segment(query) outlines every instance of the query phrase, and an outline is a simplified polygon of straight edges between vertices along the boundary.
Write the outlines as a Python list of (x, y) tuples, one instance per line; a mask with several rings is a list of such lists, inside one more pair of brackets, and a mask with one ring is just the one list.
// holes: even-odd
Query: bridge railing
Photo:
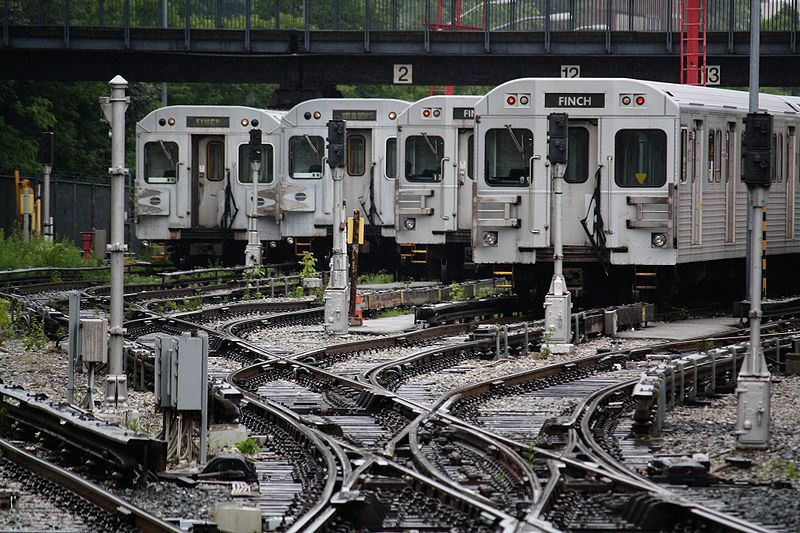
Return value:
[[(679, 0), (461, 0), (460, 14), (454, 11), (455, 1), (421, 0), (1, 0), (3, 26), (85, 28), (164, 28), (200, 30), (407, 31), (446, 31), (450, 30), (496, 32), (506, 31), (531, 32), (586, 31), (601, 32), (619, 31), (666, 32), (679, 30)], [(707, 0), (707, 30), (711, 32), (747, 31), (749, 27), (749, 2), (745, 0)], [(797, 32), (799, 0), (771, 0), (762, 4), (762, 31)]]

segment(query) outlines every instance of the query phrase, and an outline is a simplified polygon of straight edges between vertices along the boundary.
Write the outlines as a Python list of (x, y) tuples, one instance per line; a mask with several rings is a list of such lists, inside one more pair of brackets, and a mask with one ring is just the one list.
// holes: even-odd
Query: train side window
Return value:
[(662, 187), (666, 182), (666, 168), (667, 136), (663, 130), (647, 129), (618, 130), (615, 137), (615, 183), (621, 187)]
[(322, 161), (324, 153), (324, 139), (320, 136), (301, 135), (303, 136), (292, 136), (289, 141), (289, 177), (296, 179), (317, 179), (321, 178), (323, 174)]
[(508, 127), (504, 128), (488, 129), (485, 138), (485, 160), (484, 179), (489, 186), (513, 186), (526, 187), (528, 183), (530, 161), (533, 156), (533, 136), (531, 130)]
[(207, 164), (208, 170), (206, 179), (210, 181), (222, 181), (225, 176), (224, 145), (221, 141), (212, 141), (207, 144)]
[(715, 135), (715, 146), (716, 162), (714, 172), (714, 181), (717, 183), (721, 183), (722, 169), (724, 162), (724, 154), (722, 150), (722, 131), (717, 128)]
[(397, 179), (397, 140), (394, 136), (386, 140), (385, 173), (386, 177), (390, 179)]
[(697, 129), (693, 128), (689, 133), (688, 153), (688, 157), (690, 165), (691, 173), (690, 173), (692, 183), (696, 180), (698, 176), (697, 161)]
[(725, 148), (723, 156), (725, 164), (725, 180), (726, 182), (733, 177), (735, 150), (734, 137), (735, 133), (735, 123), (729, 122), (727, 126), (727, 129), (725, 137)]
[(776, 163), (777, 157), (776, 152), (777, 138), (777, 134), (772, 134), (771, 141), (771, 160), (770, 165), (771, 163), (771, 182), (775, 183), (777, 174)]
[(146, 183), (172, 184), (177, 182), (178, 148), (178, 144), (174, 142), (157, 141), (145, 143), (144, 156), (144, 175)]
[(687, 160), (688, 160), (687, 154), (688, 148), (688, 128), (682, 126), (681, 130), (680, 143), (681, 164), (680, 173), (680, 183), (686, 183), (688, 176)]
[(467, 143), (468, 160), (467, 163), (467, 175), (469, 178), (474, 180), (474, 135), (470, 135), (468, 138)]
[(716, 146), (715, 142), (716, 132), (714, 129), (708, 129), (708, 136), (707, 159), (707, 179), (709, 183), (713, 183), (714, 179), (714, 173), (718, 163), (716, 160), (717, 155), (715, 150)]
[(363, 135), (350, 135), (347, 139), (347, 157), (346, 162), (348, 175), (353, 176), (361, 176), (365, 174), (366, 158), (366, 141)]
[(784, 151), (784, 137), (782, 133), (778, 133), (777, 136), (777, 144), (775, 150), (776, 159), (775, 176), (777, 182), (783, 182)]
[(566, 183), (583, 183), (587, 181), (589, 176), (589, 133), (587, 129), (583, 127), (568, 127), (568, 162), (566, 172), (564, 179)]
[(441, 161), (444, 156), (444, 139), (439, 136), (432, 136), (424, 134), (411, 136), (406, 139), (405, 154), (405, 175), (407, 180), (413, 182), (439, 182), (441, 178)]
[[(274, 178), (274, 147), (270, 144), (263, 144), (262, 149), (260, 173), (258, 181), (261, 183), (271, 183)], [(240, 183), (252, 183), (252, 173), (250, 168), (249, 151), (249, 144), (245, 143), (240, 145), (238, 151), (238, 179)]]

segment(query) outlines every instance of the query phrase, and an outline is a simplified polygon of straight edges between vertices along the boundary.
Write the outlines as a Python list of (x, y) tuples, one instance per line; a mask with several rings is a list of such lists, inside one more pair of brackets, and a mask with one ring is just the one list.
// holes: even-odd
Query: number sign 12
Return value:
[(561, 65), (560, 74), (561, 72), (561, 78), (581, 78), (581, 70), (580, 65)]

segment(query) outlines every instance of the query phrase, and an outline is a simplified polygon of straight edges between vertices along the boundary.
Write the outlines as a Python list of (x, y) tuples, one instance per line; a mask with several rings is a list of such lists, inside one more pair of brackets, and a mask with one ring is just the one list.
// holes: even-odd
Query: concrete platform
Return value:
[(685, 320), (666, 323), (657, 323), (642, 329), (623, 331), (618, 332), (617, 336), (621, 338), (634, 339), (649, 339), (682, 340), (711, 335), (724, 335), (732, 332), (738, 328), (738, 319), (730, 317), (716, 317), (718, 318), (696, 319)]
[(414, 327), (414, 313), (392, 317), (369, 319), (364, 318), (362, 326), (350, 327), (348, 332), (355, 333), (382, 334), (397, 334)]

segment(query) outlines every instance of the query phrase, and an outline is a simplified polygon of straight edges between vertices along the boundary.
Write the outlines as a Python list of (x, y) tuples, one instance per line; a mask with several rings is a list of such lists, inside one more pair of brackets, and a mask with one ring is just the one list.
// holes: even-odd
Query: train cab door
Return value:
[(344, 183), (345, 216), (350, 217), (357, 208), (369, 221), (370, 209), (374, 208), (373, 202), (377, 202), (371, 189), (376, 169), (372, 157), (372, 131), (368, 129), (348, 129), (346, 143), (346, 165)]
[(221, 217), (220, 208), (224, 193), (226, 167), (225, 162), (225, 138), (220, 135), (210, 135), (206, 136), (192, 136), (192, 218), (193, 226), (209, 228), (219, 227)]
[(598, 162), (599, 140), (597, 120), (569, 120), (568, 129), (568, 162), (563, 187), (563, 213), (562, 238), (565, 246), (591, 246), (590, 240), (581, 222), (585, 217), (588, 230), (593, 234), (602, 226), (602, 221), (596, 220), (594, 209), (599, 191), (598, 187), (602, 187), (602, 175), (597, 174), (600, 167)]
[(536, 259), (536, 249), (546, 248), (549, 244), (548, 223), (549, 219), (548, 196), (549, 186), (544, 164), (546, 149), (546, 135), (533, 132), (547, 132), (546, 118), (520, 121), (511, 124), (508, 116), (483, 118), (476, 143), (480, 165), (477, 171), (477, 195), (474, 200), (472, 241), (473, 245), (473, 258), (478, 263), (534, 263)]
[(456, 216), (456, 225), (455, 229), (460, 231), (464, 230), (469, 231), (472, 227), (472, 206), (473, 194), (474, 168), (474, 130), (465, 128), (458, 130), (455, 169), (457, 183)]

